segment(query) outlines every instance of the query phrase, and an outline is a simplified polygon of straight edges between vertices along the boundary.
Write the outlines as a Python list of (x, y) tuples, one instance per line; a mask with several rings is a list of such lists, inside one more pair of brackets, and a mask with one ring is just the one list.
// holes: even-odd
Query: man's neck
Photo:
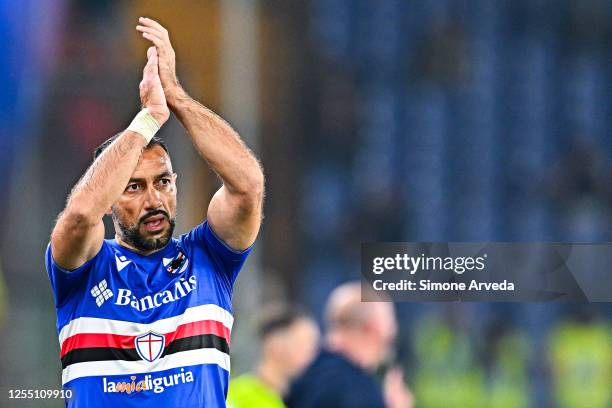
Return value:
[(119, 245), (128, 249), (140, 255), (147, 256), (159, 251), (163, 249), (164, 248), (160, 248), (151, 250), (143, 250), (136, 247), (123, 240), (118, 234), (115, 234), (115, 239)]
[(258, 366), (256, 370), (256, 374), (260, 381), (261, 381), (276, 392), (280, 396), (284, 394), (288, 385), (288, 380), (281, 370), (277, 366), (274, 362), (263, 360)]
[(367, 344), (359, 344), (356, 337), (352, 337), (344, 333), (335, 333), (333, 334), (329, 334), (326, 340), (326, 348), (330, 351), (341, 355), (354, 364), (364, 370), (369, 371), (371, 368), (367, 358)]

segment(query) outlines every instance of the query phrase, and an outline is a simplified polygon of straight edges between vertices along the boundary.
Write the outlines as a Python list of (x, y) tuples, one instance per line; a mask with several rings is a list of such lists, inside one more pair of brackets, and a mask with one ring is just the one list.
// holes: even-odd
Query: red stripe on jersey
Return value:
[(227, 341), (229, 347), (230, 343), (230, 330), (220, 322), (213, 320), (205, 320), (186, 324), (179, 326), (176, 331), (165, 334), (166, 341), (166, 345), (170, 344), (173, 341), (182, 338), (205, 334), (213, 334), (223, 338)]
[(63, 343), (60, 357), (62, 357), (71, 350), (79, 348), (105, 347), (120, 348), (134, 348), (134, 342), (135, 336), (126, 336), (103, 333), (82, 333), (70, 337)]
[[(129, 336), (104, 333), (80, 333), (72, 336), (66, 339), (62, 345), (60, 358), (73, 349), (99, 347), (122, 348), (135, 348), (134, 341), (137, 336)], [(230, 330), (220, 322), (213, 320), (205, 320), (201, 321), (189, 323), (178, 326), (176, 330), (165, 334), (165, 342), (166, 346), (175, 340), (188, 337), (204, 334), (213, 334), (223, 338), (230, 344)]]

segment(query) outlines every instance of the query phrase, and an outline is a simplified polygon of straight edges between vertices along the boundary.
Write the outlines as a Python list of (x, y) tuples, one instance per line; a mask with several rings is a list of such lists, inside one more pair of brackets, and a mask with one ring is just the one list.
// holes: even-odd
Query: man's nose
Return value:
[(157, 189), (150, 185), (147, 189), (146, 202), (145, 204), (147, 208), (155, 209), (161, 206), (161, 197), (160, 193)]

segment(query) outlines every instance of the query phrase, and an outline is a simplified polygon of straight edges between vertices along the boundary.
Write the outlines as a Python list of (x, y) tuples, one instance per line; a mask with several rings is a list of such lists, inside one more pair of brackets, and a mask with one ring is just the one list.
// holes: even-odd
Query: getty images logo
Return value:
[[(118, 306), (130, 306), (139, 311), (143, 311), (156, 308), (169, 303), (174, 302), (186, 296), (197, 288), (197, 281), (196, 276), (190, 276), (187, 280), (182, 277), (174, 283), (172, 287), (168, 289), (154, 294), (150, 294), (139, 298), (132, 294), (131, 290), (122, 288), (118, 289), (115, 303), (114, 304)], [(102, 306), (104, 302), (115, 295), (108, 287), (106, 280), (104, 279), (90, 290), (91, 294), (95, 299), (98, 307)]]

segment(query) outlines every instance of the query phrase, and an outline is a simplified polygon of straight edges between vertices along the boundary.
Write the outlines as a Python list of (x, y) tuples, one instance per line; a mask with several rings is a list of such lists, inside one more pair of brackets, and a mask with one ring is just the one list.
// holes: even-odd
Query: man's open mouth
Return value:
[(153, 216), (152, 216), (146, 219), (143, 223), (144, 226), (147, 231), (156, 231), (160, 229), (164, 226), (165, 222), (165, 216), (161, 214)]

